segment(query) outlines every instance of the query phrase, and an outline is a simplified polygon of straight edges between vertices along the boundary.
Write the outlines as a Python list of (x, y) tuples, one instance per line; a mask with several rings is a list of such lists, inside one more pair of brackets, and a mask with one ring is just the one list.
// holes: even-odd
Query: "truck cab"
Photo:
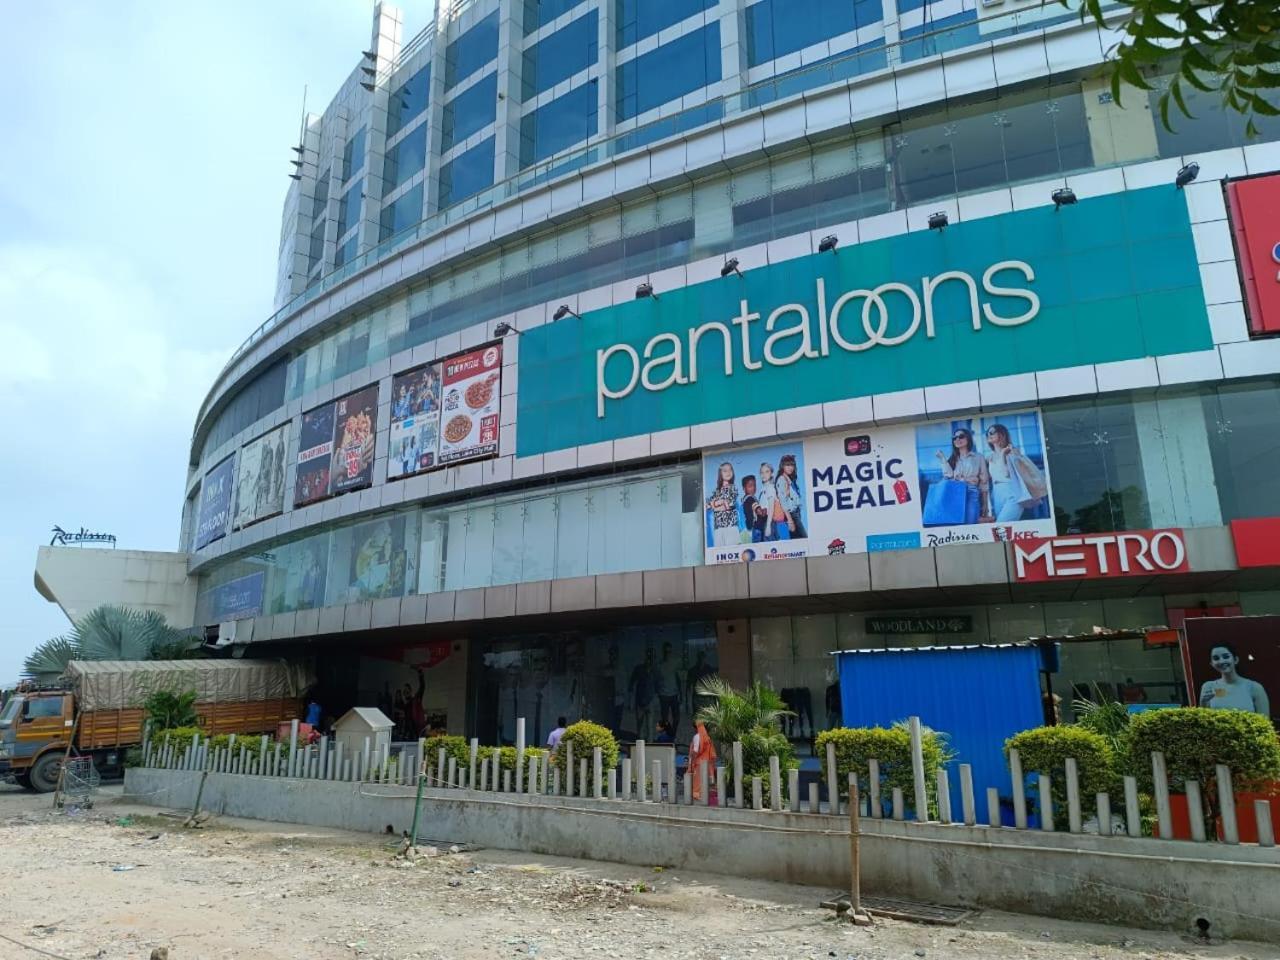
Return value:
[(73, 732), (74, 722), (74, 702), (72, 694), (64, 690), (28, 690), (15, 693), (0, 711), (0, 778), (43, 792), (55, 790), (61, 760)]

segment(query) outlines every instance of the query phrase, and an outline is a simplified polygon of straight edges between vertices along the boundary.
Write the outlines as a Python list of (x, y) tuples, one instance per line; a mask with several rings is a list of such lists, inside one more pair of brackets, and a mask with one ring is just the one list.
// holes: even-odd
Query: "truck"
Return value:
[(206, 735), (274, 733), (280, 723), (300, 716), (312, 675), (308, 665), (268, 660), (230, 659), (164, 661), (71, 661), (57, 684), (21, 684), (0, 709), (0, 781), (15, 783), (41, 793), (55, 790), (64, 756), (90, 757), (102, 776), (121, 775), (127, 750), (141, 746), (146, 730), (145, 700), (154, 692), (196, 693), (197, 724)]

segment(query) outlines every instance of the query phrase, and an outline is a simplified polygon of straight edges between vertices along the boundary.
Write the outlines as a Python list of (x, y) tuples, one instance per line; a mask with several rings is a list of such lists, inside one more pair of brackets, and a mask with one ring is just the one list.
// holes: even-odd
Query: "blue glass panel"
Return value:
[(536, 43), (523, 53), (524, 67), (522, 75), (523, 99), (527, 100), (584, 70), (596, 62), (598, 50), (598, 15), (595, 9)]
[(585, 140), (597, 131), (598, 84), (587, 83), (524, 116), (521, 121), (521, 166), (528, 166)]
[(366, 126), (361, 126), (347, 142), (344, 147), (342, 180), (346, 183), (360, 168), (364, 162), (367, 130)]
[(498, 43), (498, 12), (496, 10), (461, 35), (446, 48), (444, 90), (450, 90), (459, 82), (482, 68), (496, 58)]
[(380, 225), (380, 240), (384, 240), (397, 233), (419, 222), (422, 218), (423, 185), (419, 183), (391, 204), (382, 209)]
[(616, 74), (618, 120), (624, 120), (633, 117), (713, 83), (721, 80), (721, 53), (718, 21), (657, 48), (618, 67)]
[(495, 147), (495, 139), (491, 137), (442, 166), (440, 174), (440, 207), (446, 207), (467, 198), (493, 184)]
[(363, 195), (363, 177), (355, 181), (342, 196), (339, 205), (337, 236), (341, 237), (353, 226), (358, 223)]
[(580, 4), (584, 0), (525, 0), (524, 26), (523, 27), (525, 35), (532, 33), (540, 27)]
[(614, 153), (618, 154), (695, 128), (722, 119), (724, 115), (724, 106), (722, 101), (716, 101), (702, 106), (681, 111), (675, 115), (643, 125), (617, 138), (614, 142)]
[(819, 60), (795, 70), (779, 73), (772, 80), (747, 90), (743, 96), (747, 106), (756, 107), (805, 91), (887, 67), (887, 54), (883, 38), (879, 38), (852, 50)]
[(424, 110), (428, 103), (430, 87), (430, 63), (417, 72), (407, 81), (391, 92), (388, 103), (388, 118), (387, 137), (391, 138), (400, 130), (406, 126)]
[(427, 125), (423, 124), (412, 131), (390, 150), (385, 157), (383, 175), (385, 191), (390, 192), (424, 168), (426, 149)]
[(883, 14), (880, 0), (814, 0), (806, 5), (803, 16), (798, 16), (794, 6), (779, 0), (762, 0), (746, 9), (748, 62), (752, 66), (764, 63), (822, 41), (848, 33), (858, 28), (881, 20)]
[(658, 32), (668, 26), (682, 21), (695, 14), (715, 7), (718, 0), (615, 0), (617, 47), (621, 49)]
[(496, 116), (497, 94), (497, 76), (496, 72), (485, 77), (447, 103), (443, 111), (440, 150), (444, 152), (494, 121)]
[(904, 28), (901, 32), (902, 42), (901, 46), (903, 63), (975, 44), (981, 39), (978, 28), (976, 10), (969, 10), (953, 16), (928, 22), (916, 27)]
[(353, 234), (347, 241), (338, 247), (335, 256), (335, 269), (344, 265), (345, 263), (354, 258), (356, 250), (358, 237)]

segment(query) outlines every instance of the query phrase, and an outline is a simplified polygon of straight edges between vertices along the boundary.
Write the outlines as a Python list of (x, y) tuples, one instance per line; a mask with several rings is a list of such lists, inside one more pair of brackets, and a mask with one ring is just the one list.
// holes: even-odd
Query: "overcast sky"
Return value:
[[(58, 608), (39, 597), (32, 584), (36, 551), (54, 525), (115, 533), (121, 548), (168, 550), (176, 548), (189, 441), (195, 412), (216, 373), (236, 347), (271, 311), (282, 204), (306, 86), (311, 109), (322, 109), (368, 46), (373, 13), (370, 0), (187, 0), (183, 2), (61, 0), (57, 3), (0, 3), (0, 406), (4, 424), (0, 449), (0, 683), (16, 678), (23, 658), (36, 644), (70, 626)], [(404, 0), (408, 37), (431, 19), (431, 0)]]

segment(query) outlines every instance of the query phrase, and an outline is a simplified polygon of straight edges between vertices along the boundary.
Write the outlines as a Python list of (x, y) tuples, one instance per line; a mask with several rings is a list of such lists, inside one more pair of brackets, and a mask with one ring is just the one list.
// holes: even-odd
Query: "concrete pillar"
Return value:
[[(663, 777), (662, 764), (660, 760), (654, 760), (652, 763), (652, 778), (653, 798), (655, 802), (661, 802), (663, 799)], [(671, 783), (671, 795), (670, 799), (674, 802), (675, 785)]]
[(839, 808), (838, 789), (838, 780), (835, 744), (829, 741), (826, 745), (826, 778), (829, 806), (832, 813), (837, 813)]
[(1053, 803), (1051, 792), (1051, 780), (1049, 775), (1041, 773), (1038, 777), (1038, 797), (1041, 821), (1041, 830), (1051, 833), (1054, 829)]
[(894, 820), (900, 822), (905, 820), (905, 800), (903, 792), (901, 788), (895, 786), (892, 793), (892, 815)]
[(519, 716), (516, 720), (516, 751), (514, 768), (516, 792), (520, 793), (524, 792), (524, 778), (523, 773), (526, 729), (525, 731), (525, 718)]
[(1192, 840), (1198, 842), (1205, 842), (1206, 836), (1203, 806), (1200, 783), (1195, 780), (1188, 780), (1184, 783)]
[(682, 801), (685, 806), (692, 805), (692, 776), (687, 770), (681, 778), (682, 784)]
[(780, 812), (782, 804), (782, 788), (779, 758), (775, 755), (771, 755), (769, 759), (770, 787), (770, 811)]
[(597, 799), (601, 799), (602, 795), (602, 779), (603, 775), (602, 750), (599, 746), (593, 749), (592, 761), (593, 779), (593, 788), (592, 795)]
[(617, 774), (618, 772), (616, 768), (610, 768), (607, 772), (607, 796), (609, 800), (616, 800), (618, 796), (617, 791)]
[(1258, 843), (1260, 847), (1272, 847), (1276, 845), (1273, 821), (1271, 815), (1271, 803), (1267, 800), (1255, 800), (1254, 807)]
[(922, 746), (922, 728), (919, 716), (909, 717), (909, 727), (911, 746), (915, 819), (919, 822), (927, 822), (929, 818), (927, 787)]
[(560, 796), (561, 779), (559, 766), (552, 768), (552, 795), (556, 796)]
[(800, 806), (800, 796), (799, 773), (799, 769), (792, 769), (788, 771), (788, 807), (791, 812), (799, 812)]
[(762, 779), (758, 776), (752, 777), (752, 809), (757, 810), (763, 809)]
[(735, 805), (740, 809), (745, 808), (745, 796), (743, 792), (743, 772), (742, 768), (743, 758), (742, 745), (740, 741), (735, 741), (732, 746), (734, 777), (734, 795)]
[(1079, 787), (1078, 765), (1075, 758), (1066, 758), (1065, 765), (1069, 832), (1079, 834), (1082, 830), (1082, 814)]
[(1151, 754), (1153, 772), (1154, 794), (1156, 803), (1158, 823), (1158, 836), (1163, 839), (1171, 839), (1173, 835), (1172, 815), (1169, 794), (1169, 788), (1165, 758), (1162, 752), (1156, 751)]
[[(296, 761), (298, 742), (299, 723), (296, 718), (291, 721), (289, 742), (290, 748), (290, 776), (296, 775)], [(234, 735), (229, 741), (232, 748), (234, 749), (235, 743)]]
[(1011, 774), (1015, 828), (1022, 829), (1027, 828), (1027, 815), (1025, 791), (1025, 776), (1023, 771), (1019, 753), (1017, 749), (1009, 749), (1009, 762)]
[(479, 748), (478, 738), (473, 737), (470, 741), (469, 748), (469, 770), (470, 774), (469, 781), (469, 786), (474, 790), (476, 785), (477, 765), (478, 752)]
[(707, 763), (703, 763), (698, 766), (699, 788), (702, 806), (709, 806), (711, 793), (709, 781), (709, 771)]
[(1126, 776), (1123, 778), (1126, 810), (1125, 818), (1127, 835), (1131, 837), (1138, 837), (1142, 836), (1141, 827), (1141, 817), (1136, 776)]
[(631, 799), (632, 785), (633, 776), (632, 769), (632, 761), (630, 757), (626, 757), (622, 759), (621, 794), (621, 799), (626, 800)]
[(641, 802), (645, 802), (647, 793), (646, 789), (645, 740), (637, 740), (633, 750), (634, 765), (636, 780), (636, 797)]
[(937, 772), (937, 787), (940, 823), (950, 824), (952, 820), (950, 789), (948, 772), (944, 767), (940, 767)]
[(489, 758), (479, 761), (479, 774), (480, 778), (479, 787), (480, 791), (487, 791), (488, 787)]
[(454, 785), (456, 777), (456, 758), (450, 756), (447, 761), (446, 786), (451, 787)]
[(808, 788), (808, 810), (812, 815), (820, 812), (820, 790), (818, 782), (814, 781), (809, 783)]
[(1216, 764), (1215, 771), (1220, 818), (1222, 823), (1223, 842), (1229, 844), (1239, 844), (1239, 835), (1233, 784), (1230, 770), (1225, 764)]
[(542, 754), (540, 784), (544, 794), (549, 790), (549, 773), (551, 761), (550, 752)]
[(436, 784), (443, 784), (445, 775), (446, 755), (446, 750), (442, 747), (438, 749), (437, 756), (436, 779)]
[(1112, 819), (1111, 804), (1109, 794), (1105, 792), (1099, 792), (1096, 796), (1096, 805), (1100, 836), (1111, 836), (1113, 832), (1112, 827)]
[(574, 795), (574, 767), (573, 744), (571, 741), (562, 743), (565, 749), (566, 791), (567, 796)]
[(511, 770), (502, 770), (502, 792), (507, 793), (512, 792), (512, 785)]
[(716, 768), (716, 789), (717, 805), (723, 807), (728, 805), (726, 790), (726, 768), (719, 764)]
[(528, 757), (528, 773), (527, 792), (533, 794), (537, 792), (538, 784), (539, 759), (535, 754)]
[(998, 788), (990, 786), (987, 790), (988, 825), (993, 828), (999, 828), (1001, 825), (1001, 818), (1000, 801)]
[(578, 775), (578, 792), (580, 796), (585, 797), (589, 795), (587, 775), (588, 777), (588, 760), (584, 757), (579, 760)]
[(972, 826), (976, 824), (976, 805), (971, 764), (959, 764), (959, 770), (962, 799), (962, 817), (965, 825)]
[[(868, 791), (869, 813), (870, 817), (876, 819), (882, 818), (883, 812), (880, 789), (880, 767), (878, 759), (873, 758), (868, 761), (869, 772)], [(838, 813), (838, 803), (832, 809), (832, 813)]]

